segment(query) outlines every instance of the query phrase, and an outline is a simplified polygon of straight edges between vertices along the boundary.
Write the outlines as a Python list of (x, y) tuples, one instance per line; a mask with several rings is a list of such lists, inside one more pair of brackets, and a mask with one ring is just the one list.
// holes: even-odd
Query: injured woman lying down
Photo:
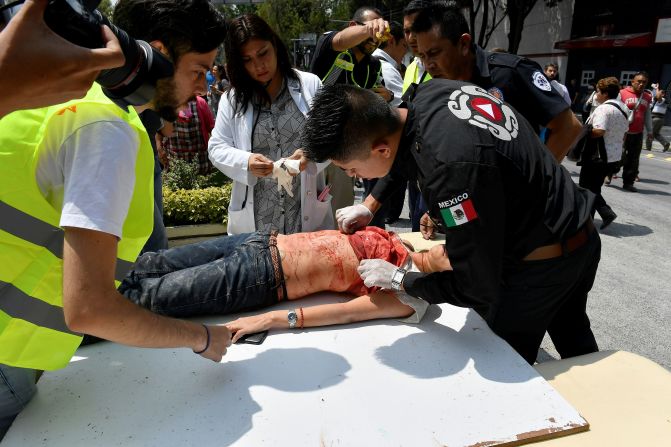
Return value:
[[(236, 313), (270, 306), (282, 300), (295, 300), (319, 292), (329, 291), (350, 293), (358, 297), (343, 303), (328, 304), (296, 309), (296, 328), (348, 323), (381, 318), (406, 318), (407, 322), (416, 323), (420, 321), (428, 304), (405, 293), (365, 286), (357, 270), (362, 259), (383, 259), (399, 267), (427, 273), (452, 269), (441, 244), (426, 252), (414, 253), (396, 234), (373, 227), (367, 228), (348, 235), (332, 230), (280, 235), (259, 232), (222, 237), (198, 243), (141, 255), (130, 272), (119, 287), (119, 291), (132, 301), (156, 313), (177, 317)], [(290, 326), (285, 309), (242, 318), (226, 324), (234, 335), (233, 342), (243, 335), (273, 328), (286, 328)]]

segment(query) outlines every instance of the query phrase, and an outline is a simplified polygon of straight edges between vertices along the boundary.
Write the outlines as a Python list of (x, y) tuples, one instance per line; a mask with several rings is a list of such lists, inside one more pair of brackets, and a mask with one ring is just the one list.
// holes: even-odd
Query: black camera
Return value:
[[(114, 69), (102, 70), (96, 80), (101, 86), (108, 97), (123, 109), (130, 105), (144, 105), (154, 98), (156, 84), (159, 79), (172, 76), (174, 71), (172, 63), (164, 56), (145, 41), (132, 39), (127, 33), (110, 23), (96, 8), (101, 0), (49, 0), (44, 16), (45, 23), (57, 34), (76, 45), (88, 48), (100, 48), (104, 46), (101, 30), (101, 25), (107, 25), (118, 39), (125, 58), (125, 65)], [(7, 23), (18, 10), (18, 6), (23, 0), (7, 4), (3, 8), (3, 19)]]

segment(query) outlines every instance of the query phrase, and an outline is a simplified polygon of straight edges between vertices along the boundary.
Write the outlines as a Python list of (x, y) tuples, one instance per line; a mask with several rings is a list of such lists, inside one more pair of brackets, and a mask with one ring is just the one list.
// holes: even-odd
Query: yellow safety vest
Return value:
[(125, 112), (109, 100), (95, 83), (85, 98), (56, 106), (11, 113), (0, 120), (0, 363), (18, 367), (51, 370), (66, 366), (83, 338), (69, 330), (65, 322), (62, 298), (62, 279), (64, 231), (59, 226), (61, 210), (53, 207), (43, 196), (36, 181), (36, 171), (39, 155), (46, 149), (44, 139), (46, 131), (64, 141), (77, 128), (94, 120), (102, 108), (107, 108), (126, 122), (138, 133), (140, 143), (135, 166), (135, 186), (118, 247), (115, 278), (118, 282), (127, 274), (152, 231), (153, 219), (153, 154), (148, 135), (134, 109)]
[[(419, 75), (419, 65), (418, 60), (416, 57), (407, 67), (403, 82), (402, 91), (404, 94), (411, 84), (416, 84), (420, 82)], [(425, 74), (421, 82), (426, 82), (432, 79), (431, 75), (425, 71)]]
[[(331, 67), (322, 80), (323, 85), (332, 85), (336, 83), (342, 71), (349, 72), (349, 78), (346, 83), (361, 88), (367, 88), (370, 78), (370, 65), (366, 66), (367, 72), (366, 79), (363, 86), (359, 85), (354, 78), (353, 72), (355, 64), (355, 57), (347, 50), (338, 54)], [(376, 74), (374, 74), (375, 78), (374, 86), (379, 86), (381, 71), (381, 64)]]

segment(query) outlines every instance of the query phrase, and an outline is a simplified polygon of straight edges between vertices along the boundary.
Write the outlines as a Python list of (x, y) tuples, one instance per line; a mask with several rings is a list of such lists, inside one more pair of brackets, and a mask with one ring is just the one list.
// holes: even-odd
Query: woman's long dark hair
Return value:
[(227, 72), (231, 86), (234, 92), (235, 110), (245, 113), (250, 102), (258, 97), (262, 102), (270, 103), (271, 99), (264, 87), (250, 76), (245, 68), (241, 52), (243, 45), (251, 39), (258, 39), (271, 42), (275, 50), (277, 61), (277, 69), (285, 79), (301, 80), (292, 68), (289, 54), (286, 47), (280, 38), (262, 18), (254, 14), (245, 14), (230, 21), (225, 42), (225, 50), (227, 62)]

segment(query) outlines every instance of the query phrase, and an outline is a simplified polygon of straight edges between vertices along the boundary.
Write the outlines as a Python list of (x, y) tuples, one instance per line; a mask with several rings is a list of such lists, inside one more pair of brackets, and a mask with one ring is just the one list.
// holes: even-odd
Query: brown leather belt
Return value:
[(562, 243), (557, 243), (539, 247), (535, 249), (522, 259), (525, 261), (532, 261), (552, 259), (571, 253), (584, 245), (588, 240), (590, 235), (595, 229), (595, 228), (591, 219), (576, 233), (567, 239)]

